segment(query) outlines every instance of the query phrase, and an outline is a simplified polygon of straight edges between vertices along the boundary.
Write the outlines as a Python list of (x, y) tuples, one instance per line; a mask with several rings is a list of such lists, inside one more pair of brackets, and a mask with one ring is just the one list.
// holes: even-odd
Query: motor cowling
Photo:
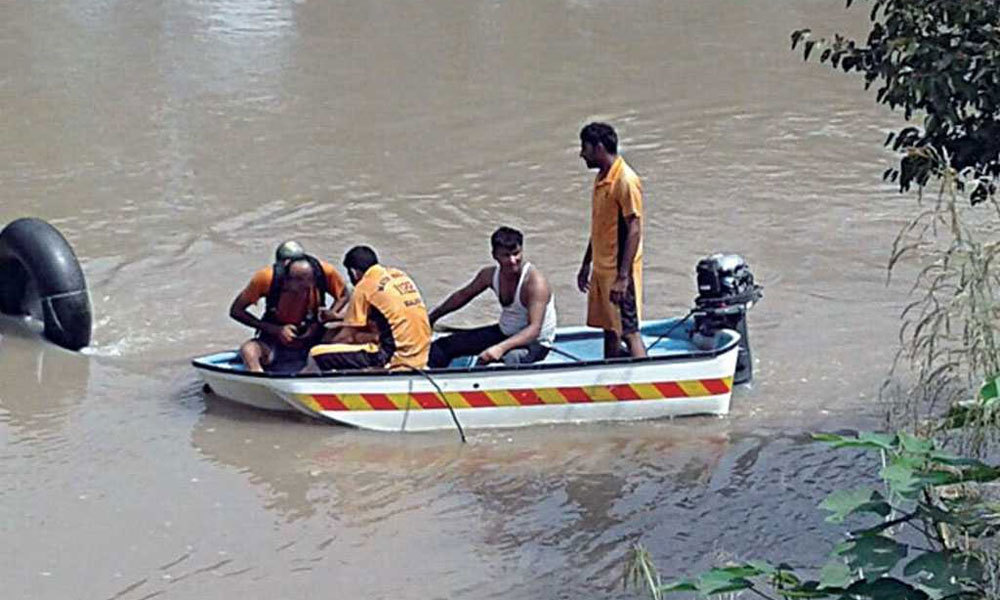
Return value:
[(753, 273), (741, 255), (718, 253), (700, 260), (695, 269), (699, 296), (695, 297), (694, 334), (711, 340), (720, 329), (731, 329), (740, 333), (739, 350), (733, 383), (745, 383), (751, 381), (753, 374), (752, 359), (747, 326), (747, 311), (762, 298), (762, 287), (754, 281)]

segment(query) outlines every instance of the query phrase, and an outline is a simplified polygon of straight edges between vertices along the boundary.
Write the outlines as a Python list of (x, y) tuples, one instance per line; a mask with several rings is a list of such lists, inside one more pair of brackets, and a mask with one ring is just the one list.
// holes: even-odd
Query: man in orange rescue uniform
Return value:
[[(578, 289), (588, 293), (587, 325), (604, 329), (604, 354), (607, 359), (622, 356), (643, 357), (647, 355), (639, 331), (642, 303), (642, 241), (643, 219), (641, 180), (618, 153), (618, 140), (616, 132), (610, 125), (595, 122), (587, 125), (580, 131), (581, 149), (580, 155), (589, 169), (599, 169), (593, 186), (591, 235), (577, 278)], [(628, 344), (628, 354), (624, 353), (621, 346), (622, 339)]]
[(343, 324), (327, 334), (328, 340), (312, 348), (306, 371), (373, 368), (426, 368), (431, 338), (431, 330), (426, 307), (414, 282), (401, 270), (380, 265), (376, 253), (368, 246), (356, 246), (346, 253), (344, 265), (355, 288)]
[[(271, 266), (258, 270), (247, 285), (235, 298), (230, 308), (230, 315), (234, 320), (257, 330), (257, 336), (241, 345), (240, 354), (248, 370), (259, 372), (265, 369), (298, 371), (306, 361), (310, 347), (321, 339), (323, 329), (319, 322), (329, 319), (346, 305), (345, 282), (333, 266), (306, 254), (301, 245), (293, 240), (280, 245), (276, 251), (276, 262)], [(265, 310), (259, 319), (247, 310), (262, 298), (266, 298)], [(330, 311), (324, 310), (326, 293), (334, 298), (334, 306)]]

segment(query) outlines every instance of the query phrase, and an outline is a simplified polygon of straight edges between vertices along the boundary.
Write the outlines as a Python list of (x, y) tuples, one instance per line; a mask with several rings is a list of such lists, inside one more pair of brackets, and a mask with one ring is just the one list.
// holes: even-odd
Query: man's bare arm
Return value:
[(632, 264), (636, 256), (641, 239), (642, 231), (641, 219), (637, 214), (625, 216), (627, 232), (622, 260), (619, 265), (616, 279), (611, 288), (610, 295), (611, 301), (617, 304), (621, 303), (628, 288), (632, 270)]
[(324, 323), (332, 321), (341, 321), (346, 318), (347, 306), (349, 305), (351, 294), (345, 290), (342, 296), (336, 299), (330, 309), (320, 309), (319, 314), (320, 322)]
[(247, 309), (256, 302), (248, 302), (241, 292), (234, 300), (231, 305), (229, 314), (231, 318), (242, 324), (254, 329), (259, 330), (269, 335), (281, 338), (282, 327), (276, 324), (263, 321), (251, 313)]
[(587, 292), (589, 289), (589, 283), (592, 258), (592, 240), (588, 239), (588, 243), (577, 278), (577, 283), (578, 289), (582, 292)]
[(493, 271), (493, 267), (485, 267), (479, 271), (473, 280), (458, 290), (449, 295), (447, 299), (431, 311), (428, 316), (431, 325), (433, 326), (436, 321), (450, 313), (460, 309), (484, 291), (490, 286)]

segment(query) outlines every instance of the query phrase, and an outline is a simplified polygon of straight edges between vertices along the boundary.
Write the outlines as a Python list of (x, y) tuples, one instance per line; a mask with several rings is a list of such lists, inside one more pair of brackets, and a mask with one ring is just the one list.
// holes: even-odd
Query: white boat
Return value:
[(194, 359), (193, 365), (214, 393), (236, 402), (263, 409), (298, 411), (329, 422), (382, 431), (424, 431), (456, 428), (456, 419), (463, 428), (498, 428), (539, 424), (646, 419), (705, 414), (724, 415), (728, 413), (741, 335), (726, 328), (698, 344), (692, 341), (692, 323), (681, 318), (644, 322), (640, 328), (650, 356), (642, 359), (603, 359), (603, 335), (600, 330), (582, 327), (560, 328), (548, 356), (542, 362), (514, 367), (472, 364), (471, 359), (457, 359), (449, 368), (420, 371), (349, 371), (315, 374), (247, 372), (236, 352), (224, 352)]

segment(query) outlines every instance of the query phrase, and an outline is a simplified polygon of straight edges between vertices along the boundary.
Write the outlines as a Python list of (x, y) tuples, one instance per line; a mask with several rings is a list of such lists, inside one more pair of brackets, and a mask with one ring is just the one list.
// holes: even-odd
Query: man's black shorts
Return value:
[[(314, 352), (311, 356), (321, 371), (343, 370), (355, 370), (373, 368), (383, 368), (388, 363), (391, 356), (381, 348), (373, 351), (365, 349), (365, 345), (336, 344), (329, 346), (330, 351)], [(327, 346), (320, 346), (319, 349), (326, 350)]]

